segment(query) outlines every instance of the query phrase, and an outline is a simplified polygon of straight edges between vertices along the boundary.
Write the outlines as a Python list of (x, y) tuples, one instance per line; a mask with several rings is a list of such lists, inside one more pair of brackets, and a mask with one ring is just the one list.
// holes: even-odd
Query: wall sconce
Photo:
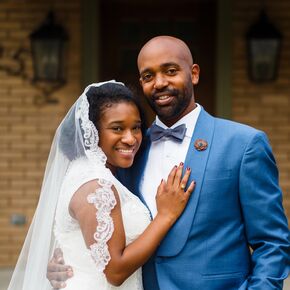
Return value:
[(246, 35), (247, 43), (248, 57), (249, 77), (252, 81), (259, 82), (265, 82), (275, 80), (277, 77), (279, 59), (282, 39), (282, 35), (279, 31), (269, 20), (264, 9), (263, 9), (260, 14), (258, 21), (252, 25), (250, 27)]
[[(20, 47), (13, 55), (11, 61), (3, 65), (0, 64), (0, 70), (4, 70), (8, 74), (14, 76), (20, 76), (24, 79), (29, 79), (32, 85), (38, 88), (42, 93), (41, 95), (34, 97), (35, 104), (39, 105), (47, 103), (57, 103), (57, 100), (52, 98), (51, 94), (65, 84), (65, 45), (68, 38), (66, 32), (62, 26), (55, 24), (54, 13), (50, 10), (44, 22), (34, 31), (30, 35), (31, 51)], [(28, 55), (32, 57), (33, 67), (33, 77), (30, 79), (26, 73), (25, 56), (27, 60)], [(0, 58), (2, 57), (4, 49), (0, 47)]]
[(37, 103), (55, 103), (58, 101), (50, 97), (53, 92), (65, 84), (65, 78), (64, 74), (65, 70), (65, 44), (68, 38), (66, 32), (62, 26), (55, 24), (54, 12), (50, 11), (47, 16), (43, 24), (30, 34), (31, 47), (34, 73), (32, 83), (43, 91), (43, 96), (36, 99)]

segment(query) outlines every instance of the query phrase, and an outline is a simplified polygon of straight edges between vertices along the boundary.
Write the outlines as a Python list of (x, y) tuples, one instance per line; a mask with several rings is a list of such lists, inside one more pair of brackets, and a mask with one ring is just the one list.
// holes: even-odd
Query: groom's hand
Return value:
[(52, 259), (49, 261), (47, 269), (47, 278), (54, 289), (59, 289), (67, 287), (65, 281), (73, 276), (73, 271), (71, 267), (65, 264), (62, 251), (60, 248), (56, 248), (53, 255)]

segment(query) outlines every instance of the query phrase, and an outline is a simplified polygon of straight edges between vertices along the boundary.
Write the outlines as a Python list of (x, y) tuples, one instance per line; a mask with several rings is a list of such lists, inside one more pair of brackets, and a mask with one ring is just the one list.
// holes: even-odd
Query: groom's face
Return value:
[(152, 109), (167, 126), (171, 126), (195, 107), (193, 95), (193, 72), (198, 73), (199, 69), (197, 65), (191, 65), (180, 51), (178, 47), (174, 46), (170, 47), (170, 43), (163, 43), (154, 44), (142, 49), (138, 59), (138, 64), (140, 75), (140, 82), (145, 96)]

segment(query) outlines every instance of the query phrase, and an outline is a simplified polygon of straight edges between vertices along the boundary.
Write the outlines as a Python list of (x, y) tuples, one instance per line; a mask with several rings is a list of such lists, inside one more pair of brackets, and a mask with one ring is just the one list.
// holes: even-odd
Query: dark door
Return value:
[[(216, 1), (212, 0), (190, 0), (169, 1), (159, 0), (149, 1), (101, 0), (101, 19), (100, 31), (101, 41), (100, 71), (102, 80), (111, 79), (115, 79), (123, 81), (128, 85), (134, 88), (141, 95), (139, 83), (139, 76), (136, 63), (138, 53), (143, 44), (152, 37), (159, 35), (170, 35), (178, 37), (185, 41), (188, 45), (193, 55), (194, 62), (199, 64), (201, 69), (200, 81), (195, 91), (195, 97), (197, 102), (204, 106), (207, 111), (214, 114), (215, 100), (215, 53)], [(146, 112), (151, 122), (153, 115), (147, 105)]]

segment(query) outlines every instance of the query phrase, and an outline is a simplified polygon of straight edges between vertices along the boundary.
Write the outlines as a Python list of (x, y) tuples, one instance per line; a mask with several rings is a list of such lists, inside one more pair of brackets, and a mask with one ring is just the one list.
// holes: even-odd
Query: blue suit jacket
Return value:
[[(290, 262), (289, 253), (289, 231), (282, 205), (282, 194), (278, 184), (278, 173), (274, 158), (266, 136), (264, 133), (248, 126), (212, 117), (202, 109), (200, 113), (192, 139), (187, 154), (184, 167), (191, 167), (191, 179), (196, 180), (196, 187), (184, 212), (165, 238), (154, 255), (143, 268), (144, 290), (218, 290), (244, 289), (259, 290), (282, 289), (283, 281), (288, 275)], [(139, 184), (144, 168), (150, 147), (149, 140), (146, 149), (136, 161), (131, 169), (120, 172), (120, 179), (131, 191), (135, 193), (145, 202), (139, 191)], [(197, 138), (208, 141), (208, 148), (203, 151), (197, 151), (194, 147), (194, 142)], [(249, 246), (253, 250), (252, 255)]]

